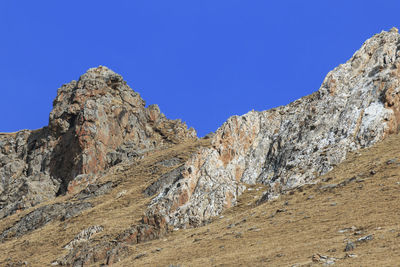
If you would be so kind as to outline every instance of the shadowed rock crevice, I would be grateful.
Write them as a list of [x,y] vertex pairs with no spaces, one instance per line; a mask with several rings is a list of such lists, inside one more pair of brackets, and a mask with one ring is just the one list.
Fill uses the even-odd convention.
[[164,174],[156,181],[149,186],[144,190],[144,194],[149,197],[158,194],[162,194],[162,195],[166,194],[170,190],[170,186],[174,184],[177,181],[183,178],[182,174],[181,174],[184,169],[184,168],[183,164],[182,166],[176,168],[169,172]]
[[78,139],[74,132],[74,128],[70,128],[64,135],[62,135],[59,139],[56,146],[53,151],[51,155],[51,161],[49,166],[49,170],[51,177],[56,179],[56,180],[60,181],[60,186],[56,196],[65,194],[68,190],[68,185],[75,177],[81,173],[82,165],[82,159],[79,158],[79,155],[81,155],[82,151],[78,144]]

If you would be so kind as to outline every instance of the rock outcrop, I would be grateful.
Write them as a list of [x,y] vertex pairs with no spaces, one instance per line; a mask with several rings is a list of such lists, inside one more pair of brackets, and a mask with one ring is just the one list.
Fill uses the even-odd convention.
[[110,167],[119,163],[139,156],[150,150],[197,138],[194,129],[187,129],[186,125],[179,120],[168,120],[160,111],[157,105],[152,105],[146,108],[144,100],[126,84],[122,77],[105,67],[100,66],[89,70],[77,81],[73,81],[59,88],[49,119],[49,126],[35,131],[25,130],[16,133],[0,134],[0,218],[7,216],[18,210],[32,206],[61,194],[74,191],[74,187],[80,184],[84,186],[94,181],[96,177]]
[[206,222],[213,216],[220,214],[222,210],[235,204],[239,195],[243,192],[246,184],[263,183],[271,187],[263,196],[263,200],[269,199],[288,189],[308,183],[312,183],[318,176],[327,173],[337,164],[343,161],[349,151],[371,146],[388,135],[400,131],[400,36],[395,28],[387,32],[383,32],[366,41],[348,62],[339,66],[328,74],[319,90],[288,105],[261,112],[252,111],[242,116],[233,116],[219,128],[212,139],[212,148],[204,148],[187,161],[181,178],[157,196],[149,208],[148,215],[161,214],[169,224],[175,227],[197,226]]
[[15,224],[11,227],[3,231],[0,235],[0,242],[2,242],[6,239],[23,236],[24,235],[42,227],[51,222],[57,220],[63,221],[73,217],[83,211],[92,207],[92,204],[85,202],[81,202],[77,203],[57,203],[49,205],[46,205],[35,210],[24,216]]

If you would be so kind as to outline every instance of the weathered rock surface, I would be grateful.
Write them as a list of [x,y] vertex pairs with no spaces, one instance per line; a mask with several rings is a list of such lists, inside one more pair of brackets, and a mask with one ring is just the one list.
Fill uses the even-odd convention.
[[51,179],[50,174],[51,170],[50,165],[51,148],[55,143],[54,137],[51,136],[47,127],[39,130],[31,131],[26,130],[11,134],[0,134],[0,176],[1,180],[0,185],[0,218],[5,217],[21,209],[27,208],[49,199],[54,198],[60,187],[60,181],[56,179]]
[[177,181],[182,178],[181,174],[184,169],[184,166],[180,166],[167,173],[163,174],[160,178],[144,190],[144,194],[147,196],[153,196],[158,193],[161,193],[161,191],[167,192],[170,188],[169,186],[174,184]]
[[41,207],[31,212],[23,217],[15,224],[11,227],[3,231],[0,235],[0,242],[2,242],[6,239],[17,237],[24,235],[39,228],[44,226],[49,223],[55,220],[66,220],[74,216],[87,209],[92,207],[92,204],[85,202],[78,203],[58,203]]
[[70,241],[67,245],[64,246],[65,249],[72,249],[82,243],[86,242],[95,234],[103,231],[104,229],[104,227],[96,225],[92,226],[91,226],[83,230],[78,234],[76,235],[74,239]]
[[120,258],[126,256],[128,252],[127,245],[135,244],[160,238],[169,232],[170,228],[163,217],[156,215],[153,217],[143,217],[142,221],[138,225],[134,225],[127,229],[112,241],[94,242],[96,243],[87,242],[92,234],[95,230],[90,228],[83,231],[72,241],[71,241],[73,245],[67,246],[70,250],[68,254],[62,258],[55,261],[56,265],[77,266],[84,266],[95,263],[102,263],[108,265],[118,262]]
[[112,190],[114,186],[112,182],[107,182],[103,184],[98,184],[96,183],[88,185],[87,187],[77,194],[76,193],[75,197],[80,200],[85,200],[93,198],[98,196],[103,195],[107,193]]
[[0,218],[7,216],[20,209],[27,208],[66,192],[73,192],[75,187],[80,185],[84,186],[93,182],[98,175],[108,168],[123,161],[139,156],[153,149],[182,142],[186,140],[196,138],[196,132],[192,129],[187,129],[186,125],[179,120],[167,120],[156,105],[152,105],[147,108],[141,97],[128,86],[121,76],[102,66],[88,70],[78,81],[73,81],[59,88],[49,119],[49,126],[35,131],[24,130],[16,133],[6,134],[0,134]]
[[233,116],[219,128],[212,139],[213,148],[203,148],[186,163],[181,179],[175,182],[169,191],[160,193],[149,208],[148,214],[160,214],[165,217],[168,223],[176,227],[196,226],[207,222],[212,216],[216,216],[225,208],[235,205],[237,198],[244,190],[243,183],[262,183],[271,186],[262,199],[269,199],[288,189],[307,183],[311,183],[317,177],[329,171],[336,165],[344,160],[348,152],[370,146],[383,139],[388,135],[399,131],[400,119],[400,36],[395,28],[388,32],[383,32],[366,41],[348,62],[339,66],[328,74],[319,90],[288,105],[261,112],[252,111],[242,116]]

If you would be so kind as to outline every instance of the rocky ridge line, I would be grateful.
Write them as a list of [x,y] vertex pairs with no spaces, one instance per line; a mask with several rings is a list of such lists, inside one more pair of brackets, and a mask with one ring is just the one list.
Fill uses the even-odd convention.
[[159,214],[166,218],[167,223],[175,227],[185,227],[202,225],[225,209],[235,205],[238,197],[243,191],[246,184],[262,183],[269,186],[269,190],[265,192],[262,200],[272,199],[287,189],[314,182],[315,178],[330,171],[333,167],[345,159],[347,152],[370,146],[390,135],[399,131],[400,118],[400,36],[397,29],[394,28],[388,32],[377,34],[365,42],[349,61],[339,66],[329,73],[318,91],[287,105],[260,112],[252,111],[242,116],[233,116],[218,129],[212,140],[212,148],[204,148],[187,161],[181,178],[155,198],[147,213],[150,217]]

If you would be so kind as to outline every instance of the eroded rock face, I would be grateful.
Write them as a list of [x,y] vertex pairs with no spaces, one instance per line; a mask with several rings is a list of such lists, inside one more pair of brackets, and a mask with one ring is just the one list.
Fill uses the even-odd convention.
[[67,266],[84,266],[96,263],[111,265],[119,261],[128,254],[127,245],[131,245],[153,240],[158,239],[170,232],[171,230],[163,217],[156,215],[152,217],[144,217],[138,225],[134,225],[124,231],[111,241],[89,242],[91,232],[91,229],[87,229],[81,232],[72,242],[75,240],[80,240],[75,242],[74,242],[72,246],[66,247],[70,249],[69,253],[60,259],[59,259],[54,262],[58,265]]
[[196,226],[207,222],[212,216],[216,216],[225,208],[235,205],[237,198],[244,190],[242,183],[263,183],[271,186],[262,199],[269,199],[290,188],[312,182],[316,177],[329,171],[337,164],[344,160],[348,152],[373,145],[388,135],[399,131],[400,113],[400,36],[395,28],[388,32],[383,32],[366,41],[348,62],[339,66],[328,74],[319,90],[288,105],[261,112],[252,111],[242,116],[233,116],[219,128],[212,140],[213,148],[203,148],[186,163],[182,178],[173,185],[169,191],[158,196],[149,208],[148,214],[162,214],[170,225],[177,227]]
[[122,77],[105,67],[100,66],[89,70],[77,81],[73,81],[59,88],[49,119],[49,126],[35,131],[26,130],[10,134],[0,134],[0,219],[18,210],[32,206],[45,200],[53,198],[58,194],[74,191],[74,187],[91,183],[106,169],[125,160],[138,156],[150,150],[196,138],[196,132],[192,129],[187,129],[186,125],[179,120],[168,120],[160,111],[157,105],[152,105],[146,108],[144,100],[126,84]]
[[37,209],[31,212],[23,217],[15,224],[11,227],[3,231],[0,235],[0,242],[2,242],[6,239],[17,237],[24,235],[42,227],[51,222],[55,220],[66,220],[75,216],[85,210],[92,207],[92,204],[85,202],[78,203],[58,203],[44,206]]
[[54,107],[50,115],[49,129],[60,136],[59,145],[56,149],[54,160],[54,164],[57,171],[54,176],[68,182],[80,174],[90,174],[97,173],[130,157],[137,155],[142,151],[149,150],[171,143],[177,143],[195,137],[195,130],[187,130],[186,126],[179,121],[168,121],[155,104],[145,108],[145,101],[128,86],[121,76],[104,67],[100,67],[90,70],[82,76],[78,82],[74,81],[61,87],[54,102]]
[[50,175],[50,164],[52,148],[55,144],[55,138],[51,136],[47,128],[33,131],[25,130],[16,133],[8,134],[0,134],[0,176],[1,180],[0,185],[0,218],[3,218],[19,210],[28,208],[41,202],[54,198],[60,187],[60,181],[56,179],[52,179]]
[[75,236],[73,240],[71,240],[68,244],[64,246],[64,248],[70,250],[76,247],[80,244],[86,242],[88,242],[94,234],[101,232],[105,229],[104,228],[103,226],[93,225],[95,226],[91,226],[83,230],[77,235]]

